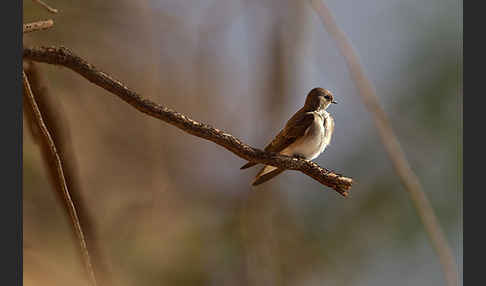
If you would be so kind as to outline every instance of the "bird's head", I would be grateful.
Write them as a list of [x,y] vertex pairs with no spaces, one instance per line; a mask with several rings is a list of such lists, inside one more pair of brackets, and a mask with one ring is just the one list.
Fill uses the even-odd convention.
[[325,110],[331,103],[335,104],[338,103],[334,101],[333,96],[333,95],[329,90],[321,88],[313,88],[309,93],[306,98],[305,105],[306,109],[318,111],[323,110]]

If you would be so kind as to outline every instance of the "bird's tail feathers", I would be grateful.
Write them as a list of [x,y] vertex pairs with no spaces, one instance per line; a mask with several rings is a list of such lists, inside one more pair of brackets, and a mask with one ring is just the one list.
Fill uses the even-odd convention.
[[249,168],[254,166],[258,164],[253,162],[249,162],[240,168],[241,170]]
[[252,185],[255,186],[259,185],[273,178],[278,175],[285,170],[283,169],[279,169],[275,167],[266,165],[261,170],[256,176],[254,181],[253,181]]

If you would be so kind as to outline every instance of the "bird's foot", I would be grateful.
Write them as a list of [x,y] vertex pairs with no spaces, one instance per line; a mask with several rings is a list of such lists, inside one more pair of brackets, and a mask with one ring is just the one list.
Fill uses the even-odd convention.
[[306,159],[303,155],[299,154],[294,154],[293,156],[294,158],[306,160]]

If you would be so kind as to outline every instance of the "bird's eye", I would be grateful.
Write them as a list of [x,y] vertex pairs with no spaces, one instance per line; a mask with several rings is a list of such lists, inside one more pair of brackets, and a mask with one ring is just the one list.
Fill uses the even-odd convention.
[[330,100],[330,96],[328,94],[327,96],[326,94],[325,99]]

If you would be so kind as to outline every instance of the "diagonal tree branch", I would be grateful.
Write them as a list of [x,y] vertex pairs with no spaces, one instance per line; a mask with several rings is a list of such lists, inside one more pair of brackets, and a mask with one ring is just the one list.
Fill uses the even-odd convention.
[[79,220],[78,214],[68,189],[66,179],[64,173],[62,162],[54,142],[46,125],[45,124],[29,83],[27,76],[23,70],[24,94],[29,102],[35,119],[47,145],[49,146],[50,155],[57,172],[57,179],[62,190],[63,197],[70,214],[72,224],[75,230],[80,246],[85,266],[88,273],[89,279],[92,285],[96,286],[97,284],[90,256],[88,250],[84,233]]
[[52,19],[47,20],[29,23],[23,25],[23,32],[24,34],[27,33],[42,30],[48,29],[52,27],[54,23]]
[[101,71],[78,56],[65,47],[39,47],[35,48],[24,48],[24,59],[51,64],[64,66],[78,73],[89,81],[116,95],[124,101],[141,112],[166,122],[190,134],[213,142],[225,148],[236,155],[246,160],[274,166],[285,169],[297,170],[311,177],[324,185],[334,189],[343,196],[347,196],[353,182],[351,178],[345,177],[332,171],[325,169],[310,161],[288,157],[274,153],[265,152],[243,143],[235,137],[218,129],[212,127],[206,124],[195,121],[182,114],[148,100],[131,90],[122,83]]
[[382,142],[396,172],[405,188],[409,194],[435,250],[437,253],[444,272],[447,285],[454,286],[458,284],[458,278],[455,261],[442,229],[431,205],[416,174],[412,170],[402,149],[399,141],[393,130],[390,122],[385,112],[380,104],[373,85],[366,75],[360,63],[359,59],[350,42],[344,33],[337,25],[331,12],[323,0],[311,0],[311,4],[323,23],[324,27],[336,42],[341,54],[345,59],[352,77],[359,91],[359,93],[366,107],[373,117],[374,121]]

